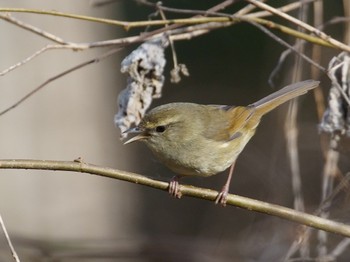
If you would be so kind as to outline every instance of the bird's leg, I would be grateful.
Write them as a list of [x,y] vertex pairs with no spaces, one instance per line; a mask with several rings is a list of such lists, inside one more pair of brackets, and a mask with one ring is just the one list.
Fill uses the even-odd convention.
[[219,202],[222,206],[226,206],[228,192],[229,192],[230,181],[231,181],[233,170],[234,170],[235,162],[230,166],[228,177],[226,182],[221,191],[218,195],[215,201],[215,204],[219,204]]
[[181,193],[179,189],[179,179],[182,177],[178,175],[177,175],[173,177],[169,183],[169,187],[168,191],[170,195],[176,198],[181,198]]

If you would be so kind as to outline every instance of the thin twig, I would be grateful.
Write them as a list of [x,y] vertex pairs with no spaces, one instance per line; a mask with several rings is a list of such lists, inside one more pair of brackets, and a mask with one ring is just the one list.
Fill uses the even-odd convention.
[[[239,16],[250,14],[249,13],[257,8],[256,7],[256,6],[251,4],[249,4],[245,6],[235,13],[233,14]],[[266,0],[262,0],[264,1]]]
[[[303,211],[305,210],[304,200],[303,196],[302,187],[300,165],[299,159],[298,142],[298,130],[297,123],[298,105],[297,101],[292,101],[289,106],[286,120],[284,129],[287,142],[287,151],[290,164],[292,188],[294,199],[293,205],[296,210]],[[309,232],[302,229],[302,233],[297,235],[298,241],[300,244],[300,253],[303,259],[307,256],[307,252],[309,244]],[[293,81],[297,81],[295,78]]]
[[[221,13],[216,11],[216,12],[208,10],[203,10],[183,9],[171,7],[167,7],[163,5],[160,8],[162,11],[180,14],[192,14],[207,16],[211,15],[212,16],[221,16],[232,17],[236,16],[241,17],[243,16],[251,18],[252,17],[259,18],[273,15],[267,11],[262,11],[251,13],[250,12],[257,8],[255,6],[250,4],[238,11],[232,15],[232,14]],[[276,9],[282,12],[287,12],[292,11],[300,7],[304,3],[310,3],[316,0],[307,0],[305,1],[297,2],[285,5]],[[153,3],[146,0],[138,0],[139,3],[154,7],[156,7],[158,3]],[[234,1],[224,1],[225,5],[222,9],[226,7],[231,4],[238,1]]]
[[[271,86],[274,86],[274,80],[273,80],[281,69],[281,68],[287,57],[291,54],[292,50],[293,49],[288,49],[284,51],[283,51],[276,66],[272,72],[271,73],[268,81]],[[315,99],[317,106],[317,111],[319,119],[321,120],[323,115],[324,107],[324,100],[323,96],[322,91],[319,87],[314,90],[315,95]],[[330,25],[333,25],[339,23],[350,22],[350,18],[344,17],[334,17],[334,18],[327,22],[316,27],[320,30],[322,30],[325,28]],[[301,45],[303,45],[307,42],[303,41],[298,41],[293,47],[297,49]],[[318,68],[313,67],[312,69],[311,67],[312,75],[314,75],[314,70]],[[320,47],[313,46],[313,50]],[[313,77],[313,79],[318,79],[317,77]],[[315,61],[314,57],[311,61]],[[315,16],[315,18],[317,17],[319,16]],[[312,41],[307,41],[310,42]]]
[[[0,12],[19,12],[34,13],[44,15],[50,15],[73,18],[78,19],[95,22],[103,23],[112,25],[123,26],[126,30],[134,27],[157,26],[155,25],[161,26],[173,24],[180,25],[186,25],[206,23],[215,22],[237,22],[241,21],[240,17],[232,17],[228,16],[222,17],[199,17],[179,19],[163,20],[142,21],[128,22],[116,20],[107,19],[78,15],[52,11],[32,9],[12,8],[0,8]],[[313,33],[321,38],[317,42],[326,46],[335,47],[345,51],[350,51],[350,46],[345,45],[325,34],[319,30],[308,25],[307,28],[313,28],[312,33]],[[253,22],[271,23],[270,21],[254,18],[248,17],[245,19],[254,19]],[[301,22],[299,20],[285,14],[291,18],[293,22],[297,21]],[[278,10],[273,8],[273,10],[276,10],[277,14],[284,14],[284,13]],[[289,28],[286,32],[294,30]],[[288,27],[280,27],[280,29],[286,28]],[[313,39],[310,35],[309,39]],[[206,12],[212,12],[211,10]],[[259,2],[257,3],[264,4]]]
[[[186,40],[205,33],[214,28],[215,29],[231,25],[232,24],[222,24],[222,26],[218,23],[215,24],[215,28],[212,24],[202,24],[195,26],[189,26],[184,28],[176,29],[180,25],[173,25],[166,28],[159,29],[140,36],[134,36],[110,40],[87,43],[80,43],[66,42],[59,37],[49,33],[41,29],[14,18],[8,14],[2,15],[0,13],[0,19],[4,20],[20,27],[28,31],[36,33],[38,35],[55,42],[61,43],[61,45],[48,45],[44,47],[28,57],[4,70],[0,72],[0,76],[5,74],[23,65],[48,50],[53,49],[62,49],[83,50],[93,48],[112,46],[118,47],[153,39],[153,38],[157,38],[163,33],[169,30],[168,34],[171,41]],[[209,9],[208,11],[214,12],[230,4],[231,1],[224,1],[224,2]],[[193,31],[189,34],[187,32],[189,31]],[[197,34],[192,32],[197,31]]]
[[[33,59],[45,52],[49,50],[57,49],[61,49],[82,50],[94,48],[107,47],[111,46],[118,47],[123,47],[131,44],[138,43],[148,40],[159,38],[162,33],[154,32],[155,31],[139,36],[134,36],[110,40],[100,41],[88,43],[71,43],[63,45],[55,44],[54,45],[50,44],[33,53],[33,54],[0,72],[0,77],[8,73],[29,62]],[[211,30],[216,29],[222,28],[224,25],[216,23],[214,24],[204,24],[192,26],[171,30],[169,33],[169,38],[173,41],[188,40],[192,38],[197,37]]]
[[68,43],[59,37],[36,27],[32,25],[30,25],[11,16],[12,15],[8,13],[4,15],[2,14],[0,14],[0,19],[2,19],[17,26],[29,31],[35,34],[39,35],[48,39],[59,44],[68,44]]
[[92,17],[91,16],[87,16],[75,14],[66,13],[57,11],[49,10],[30,9],[22,8],[2,8],[4,7],[0,8],[0,12],[21,13],[33,13],[43,15],[47,15],[63,17],[75,19],[88,21],[93,22],[103,23],[107,24],[120,26],[124,27],[128,27],[128,22],[121,21],[109,19]]
[[[315,88],[313,91],[315,101],[316,105],[316,111],[318,116],[318,120],[321,121],[323,114],[325,110],[325,101],[323,93],[321,89],[322,88]],[[315,23],[313,23],[316,28],[320,28],[324,23],[323,21],[324,5],[323,1],[315,1],[314,6],[313,4],[314,14],[316,14],[313,18],[314,22]],[[313,46],[312,47],[312,52],[311,56],[313,61],[316,61],[321,62],[322,53],[321,50],[321,46],[315,45]],[[313,66],[311,69],[311,75],[312,79],[320,79],[320,71],[315,69]]]
[[103,59],[121,50],[120,48],[116,48],[108,51],[101,55],[96,58],[88,60],[60,73],[50,78],[40,85],[27,94],[11,106],[0,112],[0,116],[1,116],[17,107],[33,95],[39,91],[44,87],[53,81],[58,79],[70,73],[86,66],[90,64],[98,62]]
[[[259,18],[266,16],[272,13],[265,11],[261,12],[257,12],[245,15],[239,15],[238,16],[239,12],[234,15],[222,13],[220,13],[215,10],[196,10],[173,8],[162,6],[157,7],[160,9],[164,11],[183,14],[193,14],[205,16],[209,15],[216,16],[227,17],[233,21],[227,21],[233,24],[242,21],[256,23],[261,24],[270,28],[276,29],[295,37],[307,40],[307,41],[326,46],[331,47],[335,47],[324,40],[317,38],[317,41],[314,37],[288,27],[280,25],[271,21]],[[289,11],[301,6],[300,5],[305,1],[301,1],[303,2],[294,3],[275,9],[281,12]],[[146,3],[156,8],[158,4],[151,3],[145,0],[141,0],[142,3]],[[190,19],[201,18],[201,16],[196,16]],[[304,3],[309,3],[315,0],[309,0]],[[225,25],[230,25],[225,23],[221,21]],[[177,21],[177,19],[174,19],[173,22]],[[162,21],[168,21],[163,19]],[[210,21],[207,22],[210,23]]]
[[182,14],[201,15],[206,16],[212,15],[215,16],[230,16],[230,15],[223,13],[219,13],[218,11],[223,9],[239,1],[235,0],[227,0],[207,10],[202,10],[184,9],[169,7],[167,7],[163,5],[158,5],[158,3],[154,3],[146,0],[137,0],[138,3],[153,7],[159,9],[163,10],[162,11],[175,13]]
[[[146,5],[151,6],[159,10],[161,10],[165,12],[168,12],[180,14],[188,14],[192,15],[209,16],[209,15],[216,16],[223,16],[228,17],[232,15],[230,15],[225,13],[215,12],[207,10],[202,10],[184,9],[176,8],[164,6],[157,3],[153,3],[145,0],[139,0],[140,3]],[[164,19],[162,20],[166,20],[168,19]]]
[[[324,168],[322,180],[322,194],[321,201],[324,202],[331,194],[332,196],[335,175],[337,171],[337,167],[339,159],[339,153],[330,147],[327,154],[326,161]],[[318,255],[319,260],[323,258],[327,255],[327,242],[328,238],[327,233],[319,231],[317,235],[318,243],[317,247]],[[320,215],[321,217],[328,218],[330,214],[329,209],[331,205],[331,201],[327,201],[327,206],[321,211]],[[334,140],[329,143],[337,143],[334,138]]]
[[[122,26],[126,29],[137,27],[153,26],[157,25],[159,26],[172,25],[165,29],[164,28],[153,31],[153,34],[164,32],[164,30],[169,30],[177,27],[184,25],[188,25],[208,23],[215,22],[224,23],[231,22],[231,23],[244,21],[248,20],[268,26],[271,28],[277,29],[284,33],[289,34],[295,37],[301,38],[313,43],[329,47],[338,48],[345,51],[349,51],[350,47],[335,44],[335,40],[328,36],[327,40],[305,34],[292,29],[285,26],[279,25],[270,21],[254,17],[234,17],[227,15],[224,17],[199,17],[179,19],[143,21],[129,22],[114,20],[91,17],[63,13],[59,12],[42,10],[13,8],[0,8],[0,12],[24,12],[40,14],[53,15],[67,17],[108,24]],[[209,10],[205,12],[214,12],[216,11]]]
[[[297,119],[299,111],[299,105],[298,100],[293,100],[289,105],[289,113],[286,119],[286,127],[291,129],[289,133],[286,129],[286,136],[288,147],[288,154],[290,158],[291,168],[292,173],[291,173],[293,196],[294,194],[294,208],[300,211],[304,211],[305,209],[304,197],[302,187],[301,177],[300,160],[298,142],[298,128]],[[304,234],[300,234],[299,241],[301,240],[300,253],[300,258],[305,259],[310,256],[310,234],[308,230],[304,230]],[[294,83],[301,80],[303,76],[303,73],[305,66],[304,62],[299,55],[295,61],[293,68],[293,74],[292,79]],[[301,21],[306,21],[308,14],[308,6],[302,5],[298,12],[298,19]],[[297,49],[301,54],[305,53],[304,45],[299,44]],[[303,41],[297,38],[296,43],[300,43]],[[305,32],[301,27],[300,32]]]
[[[243,16],[227,14],[218,12],[214,9],[204,10],[195,10],[174,8],[166,7],[162,5],[158,5],[154,3],[151,3],[145,0],[141,0],[138,2],[144,3],[151,6],[156,7],[160,10],[169,12],[189,14],[193,14],[205,16],[209,15],[218,16],[224,16],[233,20],[226,23],[222,22],[221,21],[222,27],[229,26],[235,23],[243,21],[248,22],[254,23],[261,24],[270,28],[276,29],[288,34],[317,44],[324,45],[330,47],[334,47],[331,45],[325,41],[321,40],[321,43],[319,38],[315,38],[306,34],[282,25],[280,25],[271,21],[263,19],[259,19],[260,16],[266,16],[266,13],[262,14],[258,13],[258,12]],[[277,9],[281,11],[290,10],[299,7],[302,3],[293,3],[293,4],[281,7]],[[200,16],[196,16],[190,19],[200,18]],[[305,2],[311,2],[315,0],[309,0]],[[162,21],[168,21],[164,17]]]
[[62,45],[48,45],[35,52],[31,55],[19,62],[7,68],[0,72],[0,76],[2,76],[29,62],[36,57],[49,50],[56,49],[64,49],[71,48],[70,46]]
[[[292,188],[294,197],[294,207],[298,210],[304,211],[305,207],[301,180],[298,144],[298,135],[297,116],[299,107],[298,105],[298,101],[292,101],[289,106],[288,116],[285,125],[285,133],[288,146],[287,145],[289,159],[291,167]],[[300,261],[307,261],[310,256],[310,239],[311,231],[309,228],[301,227],[299,233],[290,247],[283,261],[293,261],[290,259],[296,252],[300,252]],[[298,81],[302,78],[303,68],[303,61],[300,55],[296,60],[293,67],[293,81]],[[307,11],[307,6],[303,6],[299,11],[299,18],[301,21],[307,19],[308,9]],[[304,53],[304,46],[302,40],[297,40],[293,47],[301,53]],[[281,55],[278,67],[281,65],[281,59],[285,58]],[[293,50],[288,50],[289,54]],[[270,80],[273,78],[271,73]],[[282,53],[285,55],[288,53],[284,52]],[[327,70],[323,69],[324,73]]]
[[[112,178],[142,185],[161,190],[166,191],[168,190],[169,183],[152,179],[141,175],[124,171],[88,164],[82,161],[78,160],[72,162],[66,161],[36,160],[27,160],[13,159],[11,160],[0,160],[0,169],[30,169],[60,171],[68,171],[84,173]],[[345,236],[350,237],[350,226],[345,224],[329,220],[305,213],[297,211],[284,207],[249,198],[231,194],[229,194],[227,200],[227,205],[231,205],[249,210],[258,212],[274,216],[322,230]],[[185,185],[180,185],[180,190],[182,195],[213,201],[216,199],[218,192],[210,189],[201,188]]]
[[336,257],[337,258],[343,253],[347,250],[350,245],[350,238],[344,238],[329,254],[328,256],[334,261],[336,261]]
[[[286,13],[294,10],[298,8],[300,8],[301,5],[314,2],[318,0],[302,0],[300,1],[294,2],[281,7],[275,8],[278,10],[284,13]],[[245,15],[249,17],[251,16],[254,17],[264,17],[273,15],[270,13],[272,12],[264,11],[257,11],[259,12],[255,12]]]
[[[178,67],[178,64],[176,52],[173,39],[172,40],[169,36],[168,38],[172,54],[173,64],[174,64],[174,68]],[[162,7],[160,3],[158,3],[157,6],[158,9],[161,17],[162,17],[163,20],[166,20],[166,17],[161,7]],[[166,26],[167,28],[167,25]]]
[[5,235],[5,237],[10,248],[14,261],[19,262],[20,262],[19,256],[18,256],[10,239],[9,235],[7,231],[3,220],[1,214],[0,217],[0,225]]
[[278,37],[266,28],[259,24],[254,22],[246,21],[249,23],[257,27],[258,28],[273,39],[280,44],[288,48],[289,50],[294,52],[299,56],[312,65],[316,68],[322,71],[322,72],[326,72],[326,69],[317,63],[315,62],[310,58],[305,55],[296,48],[296,47],[289,44],[282,39]]
[[268,5],[257,0],[245,0],[248,2],[255,5],[260,8],[270,12],[287,20],[295,24],[316,35],[325,41],[345,51],[350,52],[350,46],[347,45],[325,34],[325,33],[310,25],[301,21],[301,20],[295,18]]
[[[332,194],[327,197],[320,205],[318,209],[311,214],[318,216],[322,213],[323,210],[328,210],[330,206],[330,202],[331,202],[337,197],[340,192],[346,190],[349,184],[350,177],[350,173],[348,173],[339,183],[335,188],[332,193]],[[306,228],[304,226],[300,233],[301,237],[295,240],[289,249],[286,256],[283,261],[291,261],[291,257],[300,249],[302,243],[301,239],[303,235],[310,235],[312,230],[314,230],[315,229],[310,227]],[[336,247],[333,252],[337,253],[344,244],[342,240],[338,245],[339,245],[339,249]],[[332,251],[331,254],[333,253]]]

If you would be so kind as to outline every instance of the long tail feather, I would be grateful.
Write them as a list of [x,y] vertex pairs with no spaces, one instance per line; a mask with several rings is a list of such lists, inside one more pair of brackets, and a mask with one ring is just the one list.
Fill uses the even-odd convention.
[[296,83],[287,86],[250,105],[255,109],[258,115],[262,116],[275,108],[280,105],[294,98],[304,94],[310,90],[315,88],[319,85],[319,81],[309,80]]

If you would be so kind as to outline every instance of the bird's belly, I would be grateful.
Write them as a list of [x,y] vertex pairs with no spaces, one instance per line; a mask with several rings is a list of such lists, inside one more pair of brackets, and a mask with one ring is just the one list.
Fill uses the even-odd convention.
[[199,162],[199,158],[197,161],[193,161],[185,163],[181,162],[182,163],[177,163],[172,161],[171,163],[164,162],[167,167],[177,174],[181,175],[194,176],[209,176],[214,175],[223,171],[227,169],[234,161],[234,160],[223,163],[217,160],[211,160],[210,157],[205,159],[201,162]]
[[177,174],[181,175],[196,176],[209,176],[214,175],[221,172],[225,170],[235,161],[239,154],[235,150],[233,151],[228,148],[225,150],[220,149],[217,153],[212,151],[203,153],[203,151],[199,150],[192,150],[188,149],[181,154],[181,152],[175,155],[167,154],[163,152],[159,154],[156,152],[154,152],[159,159],[164,164],[170,169]]
[[175,173],[180,175],[197,176],[212,176],[225,170],[234,163],[241,152],[254,133],[253,131],[251,132],[244,132],[244,135],[235,139],[226,142],[213,140],[208,144],[199,143],[197,142],[193,143],[189,142],[181,145],[176,144],[176,150],[167,150],[167,148],[154,147],[149,144],[150,147],[153,152],[160,160],[164,164]]

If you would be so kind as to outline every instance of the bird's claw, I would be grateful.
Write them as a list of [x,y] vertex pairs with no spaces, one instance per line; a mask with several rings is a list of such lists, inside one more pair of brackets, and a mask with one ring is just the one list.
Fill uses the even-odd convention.
[[169,187],[168,191],[170,195],[174,197],[180,199],[182,195],[180,191],[180,188],[178,180],[179,178],[175,176],[176,177],[173,177],[171,181],[169,183]]
[[224,187],[220,193],[219,193],[217,197],[216,196],[215,204],[219,204],[224,207],[225,206],[226,206],[227,199],[228,193],[228,189]]

